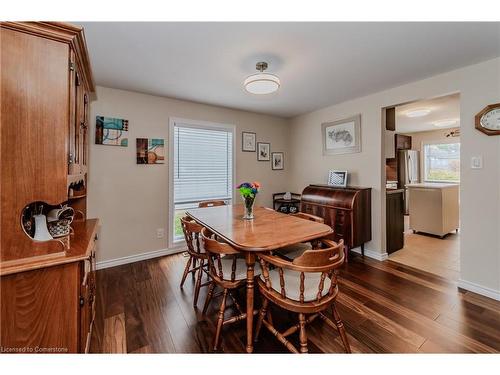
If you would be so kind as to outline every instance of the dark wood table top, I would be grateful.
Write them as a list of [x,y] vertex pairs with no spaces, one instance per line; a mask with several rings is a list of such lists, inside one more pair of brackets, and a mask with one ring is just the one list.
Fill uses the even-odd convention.
[[329,226],[322,224],[277,212],[269,208],[261,207],[254,207],[254,220],[243,220],[244,205],[228,205],[224,206],[186,210],[187,215],[199,223],[224,239],[235,248],[241,251],[268,251],[283,247],[288,245],[323,237],[334,232]]

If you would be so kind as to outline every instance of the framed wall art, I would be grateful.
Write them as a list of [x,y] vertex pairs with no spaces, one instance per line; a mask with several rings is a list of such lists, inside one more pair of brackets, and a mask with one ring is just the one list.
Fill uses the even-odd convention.
[[284,168],[284,153],[282,152],[273,152],[272,154],[271,152],[272,168],[274,170],[283,170]]
[[257,145],[257,160],[260,161],[270,161],[270,143],[258,142]]
[[136,138],[136,150],[137,164],[165,164],[165,156],[164,139],[158,139]]
[[250,132],[242,132],[242,151],[247,152],[255,152],[256,150],[256,133]]
[[108,117],[100,116],[96,116],[96,123],[95,144],[110,145],[117,146],[128,147],[128,120]]
[[322,124],[323,155],[332,155],[352,153],[356,153],[361,151],[361,115],[358,115],[338,121],[325,123]]

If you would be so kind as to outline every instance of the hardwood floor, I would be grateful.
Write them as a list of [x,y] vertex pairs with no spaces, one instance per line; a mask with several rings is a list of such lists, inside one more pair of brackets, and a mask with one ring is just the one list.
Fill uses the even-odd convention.
[[[466,353],[473,352],[500,353],[500,302],[469,292],[457,289],[456,284],[438,276],[390,261],[381,262],[355,256],[341,271],[340,290],[337,306],[345,325],[352,351],[356,353],[394,353],[443,352]],[[216,310],[221,300],[214,299],[205,317],[201,313],[207,287],[201,289],[198,311],[192,307],[193,278],[189,277],[182,291],[179,286],[186,257],[175,255],[125,265],[98,271],[97,311],[90,352],[101,353],[208,353],[215,330]],[[342,353],[343,349],[338,333],[318,319],[308,327],[309,351],[315,353]],[[222,350],[227,353],[245,353],[245,323],[241,322],[222,329]],[[262,330],[260,340],[255,346],[256,353],[287,353],[286,349],[266,330]],[[273,321],[279,327],[286,327],[297,320],[296,316],[273,308]],[[291,341],[298,345],[298,335],[291,335]]]
[[460,273],[460,233],[451,233],[442,239],[430,235],[420,234],[414,234],[409,227],[409,217],[405,215],[405,224],[404,245],[403,249],[397,251],[390,255],[389,259],[393,261],[428,272],[438,275],[453,281],[458,281]]

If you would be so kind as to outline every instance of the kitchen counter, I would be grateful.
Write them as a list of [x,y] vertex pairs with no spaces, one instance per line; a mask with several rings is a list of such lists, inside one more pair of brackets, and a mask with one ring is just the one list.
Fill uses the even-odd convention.
[[456,183],[414,183],[412,184],[407,184],[406,187],[409,188],[418,188],[437,189],[441,189],[455,187],[460,185]]
[[404,189],[386,189],[386,194],[393,194],[404,193]]
[[409,205],[410,227],[415,232],[423,232],[443,237],[450,232],[459,228],[459,184],[438,184],[424,183],[422,184],[411,184],[407,185],[409,193]]

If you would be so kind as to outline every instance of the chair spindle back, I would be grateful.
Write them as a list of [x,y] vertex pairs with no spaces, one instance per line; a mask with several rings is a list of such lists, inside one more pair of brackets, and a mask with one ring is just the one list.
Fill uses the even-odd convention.
[[[325,239],[321,239],[316,242],[317,249],[307,250],[300,256],[296,258],[292,261],[288,261],[277,256],[269,255],[259,255],[259,261],[267,290],[272,290],[272,282],[269,276],[269,265],[272,265],[278,269],[280,285],[280,294],[283,299],[287,299],[287,289],[284,270],[290,270],[299,273],[299,278],[300,282],[299,289],[299,299],[300,303],[304,303],[305,299],[304,293],[307,276],[313,273],[321,273],[315,300],[318,302],[325,298],[330,297],[337,293],[338,288],[336,270],[344,263],[343,239],[338,243]],[[325,282],[326,278],[330,279],[330,284],[327,294],[323,293],[325,286]]]
[[187,250],[191,255],[198,256],[202,254],[201,243],[200,235],[203,228],[202,226],[189,217],[186,216],[180,219],[187,247]]
[[[206,228],[203,228],[201,235],[205,251],[207,252],[210,276],[216,281],[220,283],[227,282],[234,282],[236,278],[237,256],[240,253],[227,243],[219,242],[214,234]],[[232,260],[230,278],[224,274],[221,257]]]

